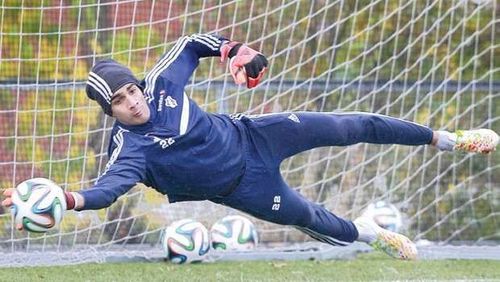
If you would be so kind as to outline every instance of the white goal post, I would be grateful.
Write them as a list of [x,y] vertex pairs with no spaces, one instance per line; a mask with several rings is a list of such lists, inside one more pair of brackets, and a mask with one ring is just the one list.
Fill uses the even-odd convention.
[[[203,59],[186,91],[203,109],[213,112],[258,114],[282,111],[363,111],[389,115],[410,120],[439,129],[449,130],[485,127],[500,133],[500,7],[496,0],[354,0],[230,1],[208,0],[199,1],[71,0],[21,1],[2,0],[0,7],[0,188],[11,188],[27,178],[42,177],[51,179],[68,191],[76,191],[91,186],[106,165],[109,135],[113,120],[102,114],[99,106],[85,96],[85,77],[95,61],[104,58],[113,58],[128,66],[142,79],[151,66],[181,36],[196,33],[216,33],[248,44],[267,55],[270,68],[260,86],[251,90],[234,85],[225,64],[220,64],[219,58]],[[393,203],[404,217],[403,232],[412,239],[458,244],[500,243],[500,152],[486,156],[442,153],[430,147],[414,147],[359,144],[355,146],[320,148],[289,158],[282,165],[282,172],[289,184],[310,199],[347,218],[355,218],[371,203],[381,200]],[[0,217],[0,247],[4,255],[20,253],[59,253],[63,263],[67,256],[64,251],[89,250],[92,255],[82,256],[78,261],[99,261],[98,252],[112,250],[125,251],[159,249],[161,230],[174,220],[189,217],[201,221],[208,227],[233,210],[207,202],[169,204],[165,197],[146,187],[139,185],[108,209],[97,211],[67,212],[60,228],[46,234],[36,235],[15,231],[9,210],[2,210]],[[257,226],[261,241],[268,245],[288,245],[313,240],[294,229],[252,219]],[[28,264],[28,258],[17,263]]]

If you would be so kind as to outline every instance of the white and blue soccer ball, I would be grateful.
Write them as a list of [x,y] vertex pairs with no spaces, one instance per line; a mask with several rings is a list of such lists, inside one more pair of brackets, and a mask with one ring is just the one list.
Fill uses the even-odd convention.
[[362,215],[373,219],[379,226],[385,229],[395,232],[400,232],[403,225],[403,221],[401,212],[392,204],[388,202],[384,201],[379,201],[374,203],[369,204],[365,210]]
[[174,222],[167,227],[163,235],[162,242],[162,246],[168,258],[172,263],[181,264],[186,263],[201,262],[206,256],[210,248],[209,234],[205,226],[201,223],[192,219],[182,219]]
[[56,184],[49,179],[41,178],[33,178],[18,184],[12,195],[12,200],[13,204],[11,209],[14,219],[16,225],[21,224],[26,231],[42,233],[46,232],[59,225],[63,217],[63,214],[66,209],[66,202],[63,190]]
[[256,229],[253,223],[248,218],[238,215],[229,215],[217,221],[211,228],[211,236],[212,248],[216,250],[228,250],[235,251],[250,250],[254,248],[258,245],[258,237]]

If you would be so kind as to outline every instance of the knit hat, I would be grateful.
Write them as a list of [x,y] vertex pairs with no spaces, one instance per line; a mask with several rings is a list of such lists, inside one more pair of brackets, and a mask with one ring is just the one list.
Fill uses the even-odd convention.
[[139,82],[128,68],[111,59],[106,59],[97,62],[89,73],[86,89],[87,96],[91,99],[97,101],[102,108],[105,114],[112,116],[111,101],[112,94],[128,83],[133,83],[142,88],[139,84]]

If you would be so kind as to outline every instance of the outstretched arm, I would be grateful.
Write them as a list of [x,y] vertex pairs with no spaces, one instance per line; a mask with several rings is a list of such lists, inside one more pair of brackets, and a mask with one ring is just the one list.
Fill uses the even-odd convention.
[[78,193],[71,193],[74,197],[76,210],[99,209],[110,206],[119,197],[127,192],[139,182],[144,181],[146,172],[143,148],[137,141],[129,137],[129,131],[119,128],[113,136],[113,141],[110,145],[109,151],[110,155],[109,160],[104,171],[93,187],[79,191]]
[[[47,180],[38,178],[26,181],[33,181],[28,185],[24,185],[25,190],[31,191],[32,187],[40,186],[51,195],[61,196],[63,192],[66,204],[61,204],[62,208],[70,210],[101,209],[109,206],[120,196],[124,194],[138,182],[143,178],[140,160],[130,160],[130,162],[120,161],[107,168],[107,173],[99,179],[96,185],[89,189],[83,190],[79,192],[71,192],[63,191],[58,185],[52,185],[42,182],[40,185],[40,180]],[[3,193],[2,207],[10,208],[17,201],[17,205],[26,206],[31,204],[31,208],[35,208],[39,200],[31,201],[20,200],[20,193],[23,189],[17,190],[14,188],[8,188]],[[16,229],[21,230],[25,227],[30,231],[42,232],[42,230],[46,230],[54,224],[54,218],[52,218],[52,225],[45,223],[38,227],[44,227],[41,229],[38,228],[32,229],[22,219],[25,215],[18,216],[16,212]],[[43,192],[43,194],[37,193],[46,199],[47,193]],[[46,213],[48,210],[42,210],[36,209],[40,212]],[[17,195],[17,200],[12,197]],[[44,218],[41,214],[38,218]],[[50,207],[54,207],[51,203]],[[32,194],[29,191],[28,195]]]
[[240,84],[246,81],[249,88],[255,87],[264,74],[268,64],[267,60],[262,54],[239,42],[231,41],[219,36],[208,34],[196,34],[189,36],[185,36],[179,39],[171,50],[161,57],[150,72],[146,75],[145,80],[146,85],[145,93],[152,96],[156,79],[161,76],[182,87],[186,84],[199,63],[200,58],[215,56],[220,56],[222,61],[229,57],[231,72],[236,83]]
[[73,206],[75,210],[87,210],[91,209],[95,210],[105,208],[109,206],[117,200],[121,196],[129,191],[130,189],[143,180],[143,176],[139,168],[132,162],[130,163],[115,163],[109,171],[105,175],[101,176],[93,187],[76,192],[66,193],[66,197],[68,206],[67,210],[71,208],[71,204],[73,199]]
[[[99,183],[89,189],[78,192],[73,192],[63,191],[58,185],[34,184],[41,179],[33,178],[29,189],[38,185],[43,187],[40,189],[50,189],[45,191],[50,191],[44,194],[37,193],[46,199],[46,194],[57,195],[64,194],[66,204],[61,203],[62,209],[72,210],[99,209],[107,207],[113,203],[118,197],[124,194],[136,184],[132,183],[135,175],[132,173],[126,178],[121,175],[117,175],[111,173],[106,176],[99,179]],[[9,208],[13,206],[16,200],[18,205],[28,204],[31,203],[31,208],[35,208],[35,205],[41,201],[28,201],[20,200],[19,189],[16,193],[16,188],[10,188],[3,191],[4,198],[1,203],[4,207]],[[25,227],[30,231],[39,232],[43,232],[55,225],[55,219],[49,216],[46,220],[52,219],[51,225],[43,224],[37,228],[32,229],[28,220],[28,226],[23,219],[24,215],[15,215],[16,229],[21,230]],[[42,215],[38,215],[37,218],[44,218]],[[113,185],[110,185],[110,181],[115,182]],[[43,211],[38,210],[38,212],[47,212],[47,210]],[[12,198],[17,195],[17,200]],[[51,203],[52,209],[54,207]]]

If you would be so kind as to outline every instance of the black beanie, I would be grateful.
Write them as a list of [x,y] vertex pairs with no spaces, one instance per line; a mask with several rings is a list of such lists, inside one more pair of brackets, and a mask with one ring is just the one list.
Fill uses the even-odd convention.
[[142,89],[139,84],[139,82],[128,68],[111,59],[106,59],[97,62],[89,73],[86,89],[87,96],[91,99],[97,101],[102,108],[105,114],[112,116],[111,103],[111,96],[120,88],[129,83],[133,83],[137,85]]

